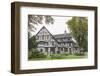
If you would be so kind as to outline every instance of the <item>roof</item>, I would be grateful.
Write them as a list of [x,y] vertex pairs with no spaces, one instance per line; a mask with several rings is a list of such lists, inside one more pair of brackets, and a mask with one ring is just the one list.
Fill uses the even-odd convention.
[[62,38],[71,37],[71,34],[69,33],[65,34],[62,34],[52,35],[56,38]]
[[69,33],[63,34],[59,34],[53,35],[49,32],[45,26],[43,26],[35,36],[37,36],[39,32],[43,29],[46,29],[53,38],[58,44],[61,43],[67,43],[65,42],[69,43],[73,43],[75,41],[71,40],[63,40],[59,41],[58,39],[67,38],[71,38],[71,34]]
[[38,32],[36,35],[37,36],[40,31],[45,28],[47,31],[48,31],[44,25]]
[[69,40],[65,41],[57,41],[60,43],[73,43],[73,41],[72,40]]

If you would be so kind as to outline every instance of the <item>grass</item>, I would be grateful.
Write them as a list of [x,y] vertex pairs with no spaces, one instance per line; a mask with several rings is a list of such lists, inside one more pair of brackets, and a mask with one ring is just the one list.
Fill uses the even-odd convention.
[[87,53],[83,54],[85,55],[78,55],[80,56],[75,55],[65,54],[53,54],[50,56],[45,57],[47,58],[33,58],[29,59],[30,61],[37,60],[55,60],[68,59],[78,59],[87,58]]

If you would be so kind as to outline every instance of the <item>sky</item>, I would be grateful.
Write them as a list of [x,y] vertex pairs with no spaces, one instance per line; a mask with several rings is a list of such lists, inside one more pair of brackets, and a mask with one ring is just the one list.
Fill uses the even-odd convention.
[[38,30],[39,31],[44,25],[52,35],[59,34],[64,34],[65,29],[66,30],[68,34],[70,32],[68,28],[68,25],[65,23],[73,17],[69,17],[65,16],[67,17],[63,16],[64,17],[58,16],[52,16],[55,21],[54,20],[54,24],[52,24],[48,25],[44,23],[42,24],[34,25],[37,30],[31,34],[33,35],[37,34]]

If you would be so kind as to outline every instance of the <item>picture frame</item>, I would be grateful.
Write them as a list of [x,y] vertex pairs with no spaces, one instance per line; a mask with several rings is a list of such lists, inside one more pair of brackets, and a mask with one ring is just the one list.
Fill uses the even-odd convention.
[[[11,72],[17,74],[33,73],[48,72],[68,71],[79,70],[97,69],[97,53],[98,55],[97,48],[97,32],[98,34],[97,27],[97,7],[92,6],[88,6],[70,5],[56,4],[40,3],[18,2],[14,2],[12,3],[11,4]],[[25,28],[27,32],[27,28],[24,27],[27,27],[28,20],[29,15],[44,15],[42,16],[48,15],[53,16],[58,15],[58,16],[62,15],[69,16],[83,16],[81,17],[87,16],[88,20],[88,54],[87,60],[88,59],[90,58],[91,62],[90,60],[89,65],[87,61],[85,62],[87,63],[82,63],[82,66],[79,60],[79,63],[77,60],[79,59],[73,60],[74,59],[68,61],[68,63],[66,58],[66,60],[57,60],[59,61],[54,60],[40,61],[40,63],[38,60],[36,64],[35,61],[33,61],[34,65],[28,65],[27,69],[26,67],[26,63],[21,61],[26,59],[24,58],[23,57],[27,55],[22,48],[22,47],[27,50],[29,50],[24,47],[26,47],[28,43],[26,44],[27,43],[23,43],[28,41],[23,39],[29,34],[25,35],[26,34],[22,32],[25,32]],[[69,65],[70,63],[74,63],[72,62],[76,62],[75,64]],[[91,45],[91,39],[89,38],[92,38],[93,42]],[[89,50],[89,49],[93,50],[92,53]],[[94,34],[92,36],[90,32],[91,32]],[[65,10],[66,14],[64,13],[63,13]],[[61,64],[57,64],[60,62],[61,62]],[[24,15],[28,15],[28,16],[24,16]],[[92,21],[92,25],[90,25],[91,23]],[[92,49],[89,47],[93,47]],[[20,36],[23,35],[24,37]],[[58,65],[55,67],[53,66]],[[63,12],[61,13],[62,10]],[[27,20],[26,22],[24,21]],[[23,25],[26,24],[25,26]],[[74,65],[77,64],[76,66]],[[28,12],[27,10],[28,8]],[[21,42],[22,40],[23,42]],[[64,61],[64,63],[62,62]],[[44,64],[46,63],[48,64]],[[34,10],[36,11],[33,11]],[[73,12],[74,11],[76,12]],[[26,14],[27,13],[29,14]],[[92,31],[91,30],[92,28]],[[24,54],[26,55],[23,55]],[[86,65],[83,65],[84,64]],[[65,66],[62,66],[63,65]]]

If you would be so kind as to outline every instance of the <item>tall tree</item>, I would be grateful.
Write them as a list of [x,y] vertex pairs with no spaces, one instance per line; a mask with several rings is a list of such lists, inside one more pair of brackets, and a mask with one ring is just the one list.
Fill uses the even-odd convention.
[[28,32],[32,32],[33,30],[33,33],[36,29],[34,25],[43,24],[44,23],[50,25],[48,24],[53,24],[54,22],[54,20],[51,16],[47,15],[28,15]]
[[72,17],[72,19],[67,21],[66,24],[68,24],[68,27],[73,37],[76,41],[79,47],[84,49],[84,51],[87,51],[87,46],[88,42],[87,44],[88,36],[88,19],[85,17]]

